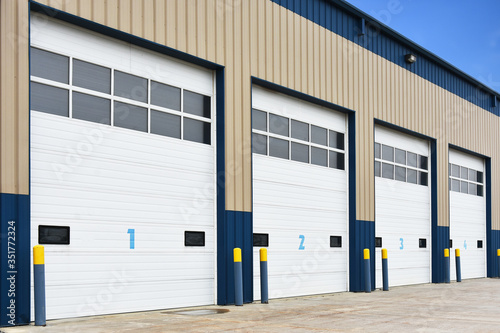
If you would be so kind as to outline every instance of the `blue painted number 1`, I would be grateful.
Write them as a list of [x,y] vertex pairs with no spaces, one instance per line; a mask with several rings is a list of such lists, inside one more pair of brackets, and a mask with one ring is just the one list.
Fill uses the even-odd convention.
[[128,233],[130,234],[130,249],[134,249],[135,247],[135,229],[128,229]]
[[305,250],[304,242],[305,240],[305,236],[303,235],[299,235],[299,237],[301,240],[301,242],[299,246],[299,250]]

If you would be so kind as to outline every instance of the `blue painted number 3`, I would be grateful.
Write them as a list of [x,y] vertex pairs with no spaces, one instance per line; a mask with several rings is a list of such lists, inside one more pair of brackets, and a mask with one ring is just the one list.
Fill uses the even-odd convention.
[[299,237],[301,240],[299,247],[299,250],[305,250],[304,242],[305,240],[305,236],[303,235],[299,235]]
[[134,249],[135,247],[135,229],[128,229],[128,232],[126,233],[130,234],[130,249]]
[[400,250],[403,250],[404,249],[403,238],[400,238]]

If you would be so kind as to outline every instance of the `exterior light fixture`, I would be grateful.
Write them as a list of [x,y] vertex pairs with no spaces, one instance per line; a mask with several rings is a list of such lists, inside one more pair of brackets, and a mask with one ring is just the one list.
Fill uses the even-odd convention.
[[405,55],[405,61],[410,64],[415,63],[417,59],[416,55],[415,55],[411,53]]

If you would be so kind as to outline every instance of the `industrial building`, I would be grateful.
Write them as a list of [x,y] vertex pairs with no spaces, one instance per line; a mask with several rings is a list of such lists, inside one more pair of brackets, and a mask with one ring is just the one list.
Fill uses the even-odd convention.
[[45,249],[47,319],[63,318],[217,304],[234,304],[233,247],[242,248],[244,302],[259,300],[259,248],[269,249],[269,298],[364,290],[363,248],[371,249],[372,289],[381,287],[381,248],[389,252],[389,281],[391,286],[445,282],[444,249],[461,249],[463,279],[499,276],[495,249],[500,248],[500,206],[491,204],[500,200],[500,94],[342,0],[0,0],[0,200],[1,326],[28,324],[33,317],[32,247],[40,243]]

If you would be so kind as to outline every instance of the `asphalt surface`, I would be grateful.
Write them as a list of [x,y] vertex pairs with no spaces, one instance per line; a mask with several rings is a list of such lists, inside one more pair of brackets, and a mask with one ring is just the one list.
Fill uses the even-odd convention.
[[500,332],[500,279],[474,279],[452,284],[428,284],[398,287],[394,287],[385,292],[378,290],[368,293],[341,293],[270,300],[269,304],[254,303],[241,306],[209,306],[185,309],[176,309],[47,321],[47,327],[21,326],[0,329],[3,333],[46,332],[66,332],[70,333],[89,332],[103,333],[112,332],[283,332],[291,333],[298,332]]

